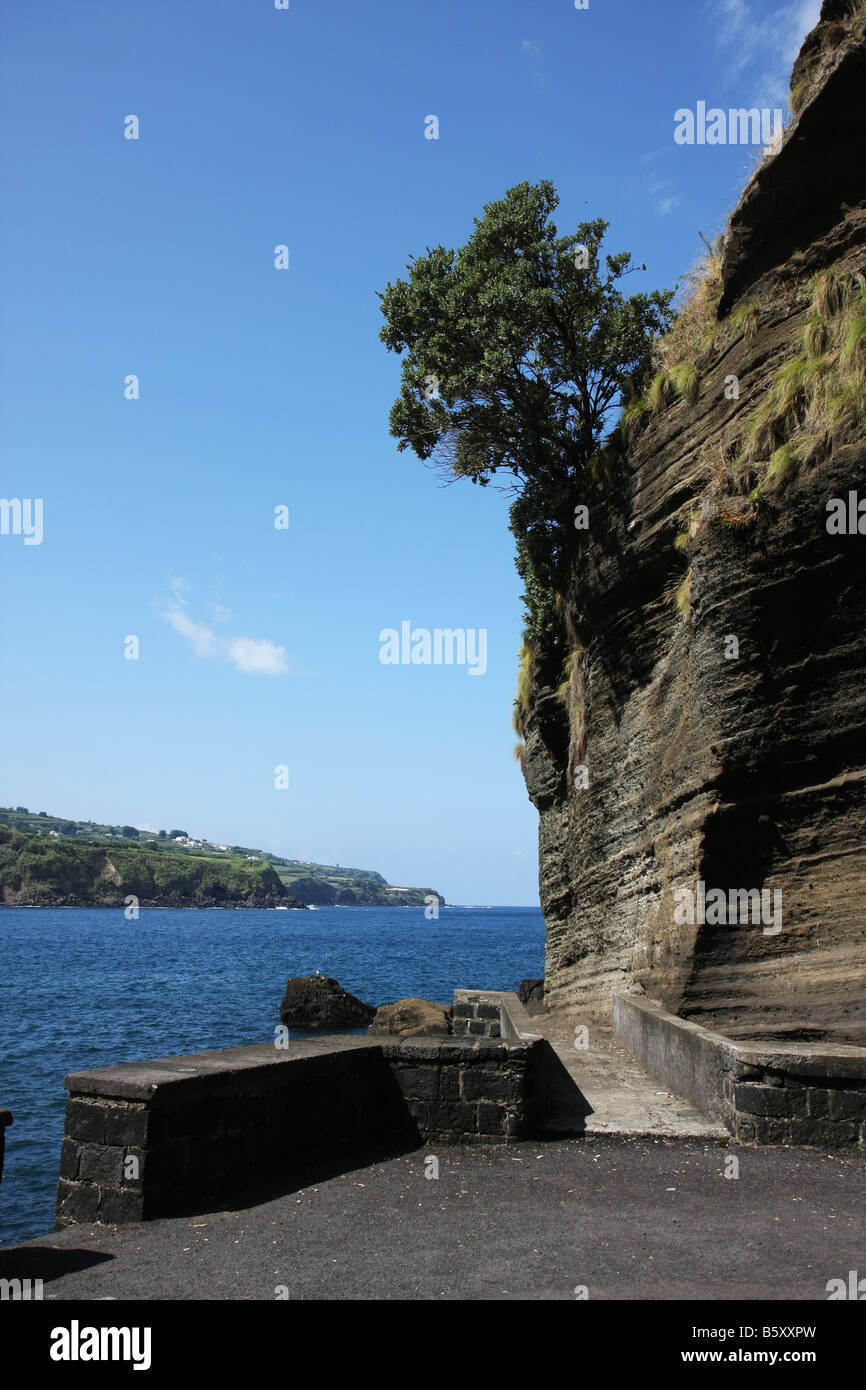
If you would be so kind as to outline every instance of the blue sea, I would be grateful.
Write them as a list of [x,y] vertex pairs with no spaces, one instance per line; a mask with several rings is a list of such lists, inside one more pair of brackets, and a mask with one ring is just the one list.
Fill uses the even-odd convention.
[[219,910],[142,910],[137,922],[127,921],[120,909],[0,909],[0,1104],[13,1112],[0,1195],[0,1245],[51,1231],[66,1099],[62,1078],[70,1072],[104,1065],[272,1041],[286,978],[320,972],[334,977],[355,996],[377,1005],[412,995],[451,1004],[454,988],[516,989],[522,979],[544,974],[544,922],[535,908],[443,908],[437,920],[426,921],[423,908],[322,908],[315,911]]

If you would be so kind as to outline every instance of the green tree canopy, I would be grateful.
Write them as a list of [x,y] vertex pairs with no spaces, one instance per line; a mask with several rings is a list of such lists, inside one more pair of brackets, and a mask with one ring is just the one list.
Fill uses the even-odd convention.
[[531,627],[550,623],[552,591],[561,584],[584,473],[603,443],[612,411],[630,385],[649,368],[653,335],[669,328],[674,290],[624,295],[618,284],[632,268],[630,252],[601,256],[601,246],[608,224],[600,219],[580,224],[575,234],[559,237],[550,216],[560,200],[551,181],[512,187],[502,200],[486,205],[467,244],[455,252],[438,245],[408,263],[409,278],[389,283],[380,298],[385,324],[379,336],[389,349],[404,354],[400,395],[390,411],[390,429],[401,451],[409,447],[423,460],[433,459],[449,478],[464,476],[485,486],[496,473],[505,473],[516,494],[511,515]]

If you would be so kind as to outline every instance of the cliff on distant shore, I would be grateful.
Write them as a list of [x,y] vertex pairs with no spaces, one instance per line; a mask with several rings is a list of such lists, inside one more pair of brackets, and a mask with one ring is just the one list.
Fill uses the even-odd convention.
[[424,906],[431,900],[435,899],[441,907],[445,905],[445,899],[432,888],[396,887],[389,884],[378,875],[340,879],[329,879],[319,875],[308,875],[293,877],[281,870],[281,877],[285,884],[308,905],[365,906]]
[[234,858],[224,860],[120,845],[107,849],[103,845],[26,835],[0,826],[0,904],[7,906],[88,906],[123,907],[130,896],[142,907],[206,908],[215,907],[273,908],[278,906],[300,908],[307,906],[288,891],[274,869],[267,863],[247,863]]

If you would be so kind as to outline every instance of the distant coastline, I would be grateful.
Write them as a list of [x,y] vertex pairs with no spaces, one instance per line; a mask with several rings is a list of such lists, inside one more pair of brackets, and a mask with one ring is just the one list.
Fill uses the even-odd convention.
[[157,908],[296,909],[325,906],[446,906],[444,897],[431,888],[393,887],[378,872],[291,860],[247,847],[194,839],[183,830],[144,831],[129,825],[111,827],[90,822],[77,822],[21,808],[0,808],[0,907],[100,907],[125,909],[131,918],[138,909]]

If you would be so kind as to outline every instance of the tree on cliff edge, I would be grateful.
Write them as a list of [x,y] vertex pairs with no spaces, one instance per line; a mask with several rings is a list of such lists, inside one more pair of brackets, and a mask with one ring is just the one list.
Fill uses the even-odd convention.
[[389,413],[390,433],[424,460],[433,459],[449,478],[466,477],[485,486],[494,474],[507,473],[516,496],[511,509],[511,528],[517,540],[517,567],[524,581],[529,630],[538,636],[555,626],[555,593],[561,590],[574,534],[574,507],[582,502],[582,477],[600,450],[611,415],[631,380],[647,371],[653,335],[670,327],[672,290],[625,296],[616,286],[632,267],[630,253],[600,256],[606,221],[583,222],[572,236],[559,237],[550,217],[559,200],[551,181],[511,188],[502,200],[488,204],[465,246],[455,252],[439,246],[408,262],[409,280],[399,279],[379,296],[386,323],[379,336],[390,350],[405,353],[400,394]]

